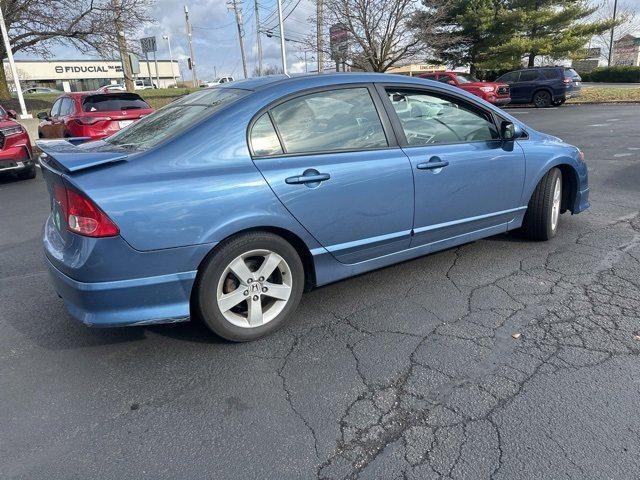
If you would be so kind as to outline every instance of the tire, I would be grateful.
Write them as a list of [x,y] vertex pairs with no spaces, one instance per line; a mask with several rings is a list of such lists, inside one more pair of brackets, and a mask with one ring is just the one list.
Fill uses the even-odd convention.
[[554,106],[558,106],[563,105],[566,101],[566,99],[561,99],[557,100],[553,100],[552,105]]
[[521,231],[526,238],[545,241],[551,239],[556,235],[559,223],[559,218],[561,210],[562,190],[562,176],[561,171],[557,168],[553,168],[545,174],[536,187],[529,202],[525,215]]
[[36,168],[34,164],[27,169],[18,173],[18,177],[22,179],[32,179],[36,178]]
[[[196,285],[195,307],[200,317],[211,331],[226,339],[238,342],[251,341],[267,335],[281,327],[296,309],[300,301],[305,281],[304,268],[299,255],[292,245],[282,238],[269,232],[252,232],[234,237],[224,242],[208,259],[201,269]],[[266,279],[259,276],[263,267],[267,270]]]
[[533,96],[533,102],[536,108],[546,108],[552,105],[552,97],[549,91],[545,90],[540,90],[535,92]]

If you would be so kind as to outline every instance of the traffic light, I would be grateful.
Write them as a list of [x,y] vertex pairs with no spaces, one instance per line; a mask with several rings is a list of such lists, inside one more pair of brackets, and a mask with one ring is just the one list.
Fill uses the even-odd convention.
[[189,56],[187,60],[188,62],[188,69],[191,70],[193,69],[192,61],[190,57]]

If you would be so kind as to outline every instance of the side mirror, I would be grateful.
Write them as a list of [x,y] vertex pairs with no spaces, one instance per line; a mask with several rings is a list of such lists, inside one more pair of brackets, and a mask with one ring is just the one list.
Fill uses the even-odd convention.
[[41,120],[46,120],[50,117],[49,116],[48,112],[41,112],[37,113],[37,118]]
[[522,129],[517,125],[509,121],[504,120],[501,124],[500,132],[502,140],[508,141],[512,141],[522,136]]
[[7,113],[10,118],[15,119],[17,118],[17,114],[15,110],[7,110]]

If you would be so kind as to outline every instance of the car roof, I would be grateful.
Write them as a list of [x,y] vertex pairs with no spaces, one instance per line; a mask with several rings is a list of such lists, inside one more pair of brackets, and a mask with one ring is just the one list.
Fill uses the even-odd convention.
[[441,86],[443,84],[423,78],[396,74],[364,72],[345,72],[343,73],[322,74],[320,75],[315,74],[285,75],[274,75],[252,78],[244,80],[237,80],[229,84],[223,84],[219,86],[210,88],[221,88],[240,89],[254,91],[262,90],[276,86],[289,87],[293,90],[323,86],[338,85],[348,83],[363,83],[367,82],[386,83],[396,83],[426,85],[425,84]]

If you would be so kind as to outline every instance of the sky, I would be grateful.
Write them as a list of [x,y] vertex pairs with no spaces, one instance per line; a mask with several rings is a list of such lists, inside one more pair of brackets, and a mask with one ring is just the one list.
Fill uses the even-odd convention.
[[[163,35],[169,35],[174,60],[178,60],[183,79],[191,79],[191,73],[187,68],[188,46],[185,24],[184,5],[188,6],[198,78],[202,80],[210,80],[217,76],[231,75],[238,79],[243,77],[243,73],[235,15],[228,7],[225,0],[156,0],[151,16],[156,18],[155,23],[128,37],[128,42],[136,42],[137,38],[156,35],[158,59],[169,59],[169,49],[166,41],[162,39]],[[308,0],[283,0],[285,38],[292,39],[286,42],[287,62],[290,73],[305,72],[304,55],[304,46],[291,40],[301,40],[311,32],[315,33],[315,26],[306,21],[315,14],[315,4]],[[247,59],[247,69],[250,77],[258,64],[254,0],[245,0],[242,4],[245,51]],[[278,36],[277,0],[259,0],[260,22],[264,29],[270,28]],[[263,65],[281,66],[279,38],[269,38],[262,33]],[[59,46],[53,50],[53,59],[68,59],[97,58],[97,56],[83,55],[72,47]],[[315,69],[315,52],[307,52],[309,70]],[[39,57],[17,54],[15,58],[32,59]]]
[[[162,39],[163,34],[170,36],[174,59],[179,60],[182,78],[186,80],[191,79],[191,72],[187,69],[188,47],[185,25],[184,4],[188,5],[193,32],[193,46],[199,80],[210,80],[217,76],[233,76],[237,79],[243,75],[235,16],[228,8],[225,0],[157,0],[151,16],[155,18],[156,22],[129,36],[128,41],[133,42],[144,36],[156,36],[159,59],[169,59],[168,43]],[[315,33],[315,25],[308,20],[315,16],[315,3],[311,0],[283,0],[285,37],[292,40],[286,42],[287,62],[291,73],[305,72],[304,51],[305,46],[295,42]],[[255,5],[254,0],[245,0],[242,4],[245,49],[249,77],[257,66],[258,60],[256,38]],[[278,21],[276,0],[258,0],[260,20],[263,29],[271,29],[278,35]],[[264,65],[281,66],[279,39],[261,34]],[[57,47],[53,52],[53,58],[62,59],[92,58],[77,51],[71,47]],[[640,12],[640,0],[619,0],[621,4]],[[308,52],[308,69],[316,69],[314,52]],[[592,0],[597,4],[614,0]],[[16,58],[38,58],[19,54]]]

